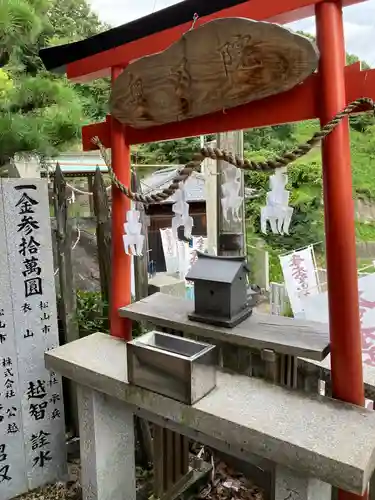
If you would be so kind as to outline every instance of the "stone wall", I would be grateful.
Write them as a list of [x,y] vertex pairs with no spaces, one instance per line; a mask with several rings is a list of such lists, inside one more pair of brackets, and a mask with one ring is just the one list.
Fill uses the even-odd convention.
[[355,219],[360,222],[368,222],[375,221],[375,204],[369,202],[364,200],[358,199],[356,200],[355,201]]

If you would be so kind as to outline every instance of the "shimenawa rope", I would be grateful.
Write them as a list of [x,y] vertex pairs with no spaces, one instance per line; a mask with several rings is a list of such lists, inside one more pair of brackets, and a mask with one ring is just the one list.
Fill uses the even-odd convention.
[[216,160],[223,160],[240,169],[252,171],[261,171],[265,172],[284,167],[307,154],[327,137],[343,119],[357,109],[363,106],[370,106],[375,113],[375,104],[372,99],[363,97],[352,102],[340,112],[318,131],[305,143],[297,146],[291,151],[285,153],[273,159],[257,162],[251,160],[243,159],[229,152],[217,148],[203,147],[199,152],[194,155],[192,160],[179,170],[169,186],[159,192],[151,194],[145,194],[134,192],[128,187],[122,184],[113,170],[106,150],[97,136],[91,140],[100,150],[102,156],[108,168],[109,175],[112,182],[124,195],[134,201],[146,204],[158,203],[167,199],[175,193],[179,188],[180,182],[185,182],[194,171],[198,171],[203,160],[209,158]]

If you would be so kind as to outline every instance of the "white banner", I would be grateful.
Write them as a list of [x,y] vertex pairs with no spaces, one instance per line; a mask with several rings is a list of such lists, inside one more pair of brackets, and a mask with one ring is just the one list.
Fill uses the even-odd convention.
[[[359,292],[359,308],[361,324],[363,362],[367,364],[375,367],[375,274],[371,274],[364,277],[359,278],[358,282]],[[304,316],[306,320],[315,321],[325,323],[329,323],[328,299],[328,295],[326,291],[314,297],[303,297],[303,301]]]
[[284,277],[286,289],[294,316],[297,317],[303,314],[303,310],[302,299],[307,296],[313,296],[319,294],[318,284],[314,262],[313,249],[311,246],[302,250],[296,251],[280,257],[280,261]]
[[168,274],[174,274],[178,272],[178,256],[177,243],[172,233],[172,228],[166,228],[164,229],[160,229],[162,244],[166,266],[166,270]]
[[166,266],[166,270],[168,274],[174,274],[179,272],[181,277],[184,278],[191,266],[195,261],[197,257],[196,252],[199,251],[204,252],[207,247],[207,238],[192,236],[192,246],[189,246],[189,243],[181,241],[177,241],[173,236],[171,228],[166,228],[164,229],[160,229],[162,243]]

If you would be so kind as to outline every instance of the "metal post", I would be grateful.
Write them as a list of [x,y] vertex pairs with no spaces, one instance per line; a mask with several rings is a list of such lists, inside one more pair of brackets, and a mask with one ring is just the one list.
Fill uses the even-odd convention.
[[[132,322],[119,316],[118,309],[131,303],[131,257],[124,252],[123,244],[124,224],[126,217],[126,213],[131,207],[130,200],[121,193],[116,186],[112,185],[112,208],[111,212],[112,226],[112,251],[111,274],[110,315],[110,325],[111,335],[130,340],[132,335]],[[111,161],[113,170],[123,184],[127,186],[131,185],[131,166],[130,147],[126,140],[126,136],[124,132],[124,127],[116,120],[112,118],[111,125]],[[123,69],[116,67],[112,69],[112,84]]]
[[[324,142],[322,146],[326,247],[331,348],[332,397],[359,405],[364,405],[364,394],[358,295],[358,285],[355,241],[354,208],[352,196],[352,184],[348,120],[346,118]],[[342,11],[341,2],[321,2],[316,7],[317,40],[320,51],[320,63],[319,72],[321,80],[321,108],[320,113],[322,126],[346,105],[346,98],[344,74],[345,58]],[[339,490],[338,500],[354,500],[362,497]]]

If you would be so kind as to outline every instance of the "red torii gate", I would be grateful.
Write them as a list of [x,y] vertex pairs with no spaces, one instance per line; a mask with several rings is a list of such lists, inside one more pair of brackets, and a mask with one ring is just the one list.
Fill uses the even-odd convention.
[[[363,0],[288,0],[269,2],[262,0],[219,0],[206,3],[196,0],[188,0],[124,26],[85,41],[41,51],[41,56],[49,70],[65,66],[68,79],[81,82],[111,74],[113,81],[130,61],[165,49],[191,27],[194,13],[200,14],[197,25],[222,17],[244,17],[283,24],[316,14],[317,42],[320,52],[319,72],[291,91],[230,110],[176,123],[141,130],[125,127],[109,116],[105,122],[87,126],[82,129],[84,150],[94,149],[91,138],[97,135],[105,146],[112,148],[112,167],[123,184],[130,185],[130,145],[135,144],[249,128],[317,118],[324,124],[349,103],[359,97],[370,97],[375,100],[375,70],[361,71],[359,63],[345,67],[345,54],[342,7],[358,3]],[[334,397],[360,405],[364,404],[355,237],[348,120],[344,120],[324,142],[322,148],[328,287],[330,322],[332,386]],[[131,203],[113,186],[112,203],[112,241],[111,334],[127,340],[131,338],[131,321],[119,317],[118,309],[131,302],[130,277],[130,257],[124,253],[122,239],[124,216]],[[339,491],[339,500],[358,498],[354,494]]]

